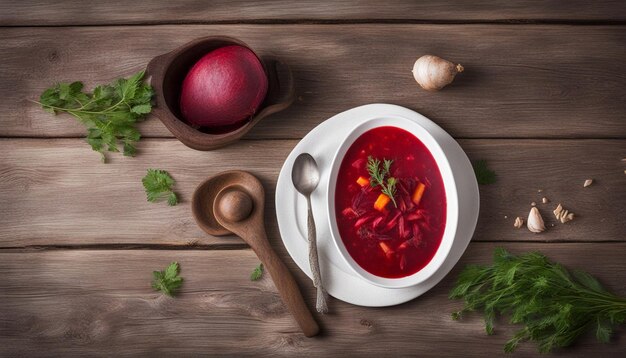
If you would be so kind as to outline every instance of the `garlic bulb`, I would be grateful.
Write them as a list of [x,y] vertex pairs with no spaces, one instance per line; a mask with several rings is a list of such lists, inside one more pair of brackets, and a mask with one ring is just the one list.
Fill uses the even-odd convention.
[[531,232],[536,233],[540,233],[544,231],[545,231],[545,225],[543,220],[539,211],[536,207],[532,207],[529,214],[527,221],[527,227]]
[[463,72],[464,68],[460,64],[456,64],[433,55],[424,55],[415,62],[412,72],[415,79],[420,86],[426,90],[431,91],[438,91],[453,81],[457,73]]

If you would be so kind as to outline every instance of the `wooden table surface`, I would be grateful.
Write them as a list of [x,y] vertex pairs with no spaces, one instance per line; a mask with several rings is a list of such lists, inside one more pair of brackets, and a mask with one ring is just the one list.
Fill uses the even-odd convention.
[[[622,1],[400,1],[318,2],[173,1],[131,2],[119,0],[92,2],[74,0],[54,2],[3,0],[0,9],[0,356],[190,355],[365,356],[498,356],[515,328],[502,319],[495,336],[486,336],[479,314],[455,323],[449,315],[463,305],[446,297],[459,271],[466,263],[489,263],[494,247],[502,246],[517,254],[536,249],[569,266],[588,270],[615,292],[626,296],[626,144],[626,3]],[[324,331],[318,338],[305,338],[283,305],[269,277],[252,283],[248,276],[259,260],[239,238],[206,236],[191,217],[190,200],[194,187],[207,177],[227,169],[246,169],[260,177],[268,193],[267,225],[271,242],[296,276],[311,308],[316,295],[310,282],[289,257],[279,237],[272,198],[280,166],[301,137],[330,116],[355,106],[375,102],[400,104],[428,116],[456,138],[471,159],[486,159],[499,176],[496,185],[482,186],[479,224],[469,247],[454,271],[428,293],[406,304],[387,308],[357,307],[332,299],[330,315],[316,316]],[[88,87],[144,69],[149,60],[192,39],[210,34],[240,37],[260,53],[278,56],[293,67],[298,97],[292,108],[266,119],[238,144],[208,153],[187,149],[153,116],[140,125],[143,137],[135,159],[112,154],[108,165],[84,142],[85,128],[66,115],[53,117],[29,101],[58,81],[83,80]],[[463,64],[467,70],[450,86],[437,94],[422,91],[409,72],[416,57],[430,52]],[[175,177],[182,202],[176,207],[147,203],[140,180],[148,167],[166,169]],[[186,281],[178,298],[168,298],[150,289],[151,272],[177,260]],[[588,335],[573,348],[556,351],[555,356],[625,356],[626,340],[623,336],[604,346]],[[539,235],[512,228],[516,216],[526,217],[533,200],[544,215],[549,231]],[[550,212],[560,202],[577,215],[573,223],[557,224]],[[515,356],[536,356],[535,344],[523,344]],[[590,188],[581,187],[588,177],[596,180]]]

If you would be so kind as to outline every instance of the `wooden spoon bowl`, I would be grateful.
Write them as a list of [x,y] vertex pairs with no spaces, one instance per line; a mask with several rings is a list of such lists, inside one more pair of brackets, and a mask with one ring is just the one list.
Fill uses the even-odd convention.
[[305,303],[296,281],[284,263],[272,248],[267,238],[264,225],[264,205],[265,195],[263,187],[259,180],[251,174],[243,171],[229,171],[217,175],[200,184],[193,195],[192,204],[192,212],[199,226],[208,233],[214,235],[222,235],[233,233],[242,238],[253,250],[261,261],[274,282],[282,299],[307,337],[318,335],[319,327]]
[[[243,171],[227,171],[221,173],[206,180],[197,187],[192,198],[192,213],[197,223],[202,230],[213,236],[222,236],[232,234],[232,232],[222,226],[217,220],[213,211],[213,204],[218,193],[224,188],[237,183],[251,181],[248,177],[252,175]],[[261,192],[263,196],[261,203],[264,201],[264,192],[261,185]],[[256,191],[258,192],[259,188],[255,186]]]
[[199,59],[212,50],[229,45],[237,45],[245,47],[254,52],[248,45],[238,39],[222,36],[210,36],[196,39],[168,53],[156,57],[150,61],[147,67],[147,72],[151,77],[151,84],[155,91],[156,106],[152,111],[176,138],[189,147],[198,150],[212,150],[227,145],[236,141],[244,135],[262,119],[269,115],[283,110],[290,106],[294,99],[294,88],[292,75],[288,65],[270,56],[257,56],[261,62],[268,78],[268,92],[257,113],[243,125],[218,132],[211,132],[207,129],[191,127],[182,117],[179,105],[180,95],[183,80],[191,68]]

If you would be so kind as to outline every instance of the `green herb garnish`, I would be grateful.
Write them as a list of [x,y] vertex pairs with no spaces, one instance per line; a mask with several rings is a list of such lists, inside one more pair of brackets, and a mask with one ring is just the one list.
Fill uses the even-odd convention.
[[597,339],[602,342],[608,342],[614,326],[623,323],[626,318],[626,298],[619,297],[609,292],[591,275],[582,271],[569,271],[559,264],[552,262],[543,255],[535,252],[516,256],[501,248],[496,248],[494,255],[494,262],[492,266],[469,265],[461,273],[455,286],[450,294],[450,298],[462,298],[466,302],[463,310],[453,313],[453,319],[459,319],[464,312],[479,310],[483,311],[487,334],[493,334],[496,314],[509,314],[511,323],[524,325],[506,344],[504,348],[505,352],[513,352],[521,341],[537,341],[540,353],[548,352],[555,348],[569,346],[583,333],[588,330],[595,331]]
[[142,180],[143,185],[149,202],[154,202],[160,199],[167,198],[168,205],[173,206],[178,203],[178,199],[172,188],[175,182],[173,178],[169,174],[169,173],[163,170],[153,169],[148,169],[146,175]]
[[370,176],[370,184],[372,187],[381,186],[381,192],[389,197],[393,201],[394,207],[398,207],[394,198],[396,192],[397,179],[393,177],[389,177],[385,180],[386,177],[390,175],[390,168],[394,160],[388,160],[383,158],[382,169],[380,160],[369,155],[367,165],[367,169]]
[[179,264],[177,262],[173,262],[163,271],[153,271],[154,281],[153,279],[152,286],[155,290],[160,291],[169,296],[174,296],[177,290],[179,289],[183,282],[183,278],[179,276],[180,268]]
[[151,101],[153,94],[152,87],[142,82],[145,71],[141,71],[127,79],[118,79],[111,84],[94,87],[93,93],[83,92],[83,82],[60,83],[46,90],[41,94],[39,103],[45,111],[55,114],[65,112],[75,117],[88,128],[87,141],[93,149],[101,154],[102,162],[106,162],[105,151],[118,152],[118,143],[123,143],[123,155],[128,156],[134,156],[136,152],[135,144],[140,138],[140,134],[135,126],[137,122],[145,117],[152,109]]
[[261,263],[253,270],[250,276],[250,280],[252,281],[256,281],[260,279],[262,277],[264,270],[263,264]]
[[474,170],[477,180],[478,184],[483,185],[487,185],[492,184],[496,182],[496,173],[488,168],[486,160],[478,160],[473,162],[473,166]]

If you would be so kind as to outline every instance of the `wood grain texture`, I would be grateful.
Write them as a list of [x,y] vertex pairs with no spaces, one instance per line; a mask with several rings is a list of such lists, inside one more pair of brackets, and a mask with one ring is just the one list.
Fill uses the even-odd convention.
[[[44,89],[59,81],[84,80],[88,87],[130,74],[145,67],[150,59],[198,37],[212,35],[227,35],[240,38],[262,55],[273,55],[287,62],[294,71],[297,100],[289,109],[265,119],[248,134],[246,138],[301,138],[316,125],[337,113],[359,105],[377,102],[399,104],[416,110],[435,121],[455,137],[472,138],[626,138],[626,127],[623,116],[626,112],[625,83],[622,60],[626,54],[626,26],[478,25],[416,25],[365,24],[359,25],[213,25],[32,28],[0,28],[0,112],[0,136],[49,137],[73,137],[85,135],[85,128],[66,116],[55,118],[27,100],[37,98]],[[463,64],[466,70],[448,87],[436,94],[419,89],[410,71],[417,56],[432,53]],[[144,137],[172,137],[158,120],[149,120],[140,126]]]
[[207,1],[187,0],[174,2],[162,0],[146,2],[129,2],[118,0],[103,2],[86,2],[78,0],[67,0],[60,2],[45,2],[34,0],[16,1],[6,0],[0,3],[0,26],[33,25],[82,25],[105,24],[184,23],[238,22],[255,21],[270,22],[274,21],[377,20],[458,21],[544,20],[551,21],[584,20],[605,20],[622,21],[626,19],[624,3],[617,0],[588,1],[578,0],[564,2],[556,0],[542,1],[529,0],[512,2],[492,0],[467,2],[458,0],[430,1],[415,1],[407,0],[387,2],[373,1],[319,1],[307,0],[295,2],[289,1],[267,1],[255,2],[239,0],[217,0]]
[[[451,321],[450,313],[461,308],[462,302],[448,300],[447,295],[460,269],[467,263],[490,263],[495,243],[472,243],[453,272],[432,290],[414,301],[398,306],[381,309],[363,308],[330,299],[331,313],[318,317],[324,333],[314,339],[305,338],[281,302],[276,290],[267,275],[260,281],[251,282],[248,275],[259,262],[250,250],[220,251],[112,251],[71,250],[23,253],[0,253],[0,354],[4,356],[86,356],[106,354],[120,356],[204,355],[239,356],[367,356],[378,357],[387,355],[472,357],[503,356],[503,345],[517,327],[508,325],[504,319],[496,324],[496,336],[486,337],[480,315],[472,315],[459,322]],[[608,288],[621,295],[626,295],[626,273],[623,269],[623,253],[626,249],[626,243],[583,244],[507,244],[503,246],[516,254],[539,249],[551,258],[571,267],[584,269],[597,276]],[[622,328],[616,340],[607,345],[596,342],[593,336],[586,336],[573,348],[559,351],[554,355],[573,357],[622,357],[625,346]],[[185,281],[179,296],[173,299],[162,296],[150,289],[151,271],[164,268],[172,260],[178,261]],[[309,305],[313,305],[315,293],[310,281],[291,263]],[[515,356],[536,356],[536,346],[526,342]]]
[[[212,153],[190,150],[174,139],[145,139],[139,142],[137,158],[127,158],[117,154],[110,157],[110,164],[101,164],[98,155],[81,139],[2,139],[0,145],[0,247],[20,247],[34,245],[104,245],[109,244],[142,245],[157,244],[186,246],[201,245],[242,245],[242,240],[226,237],[212,237],[202,232],[192,218],[190,201],[194,190],[203,180],[221,171],[245,168],[260,178],[266,190],[266,223],[270,240],[279,242],[274,203],[276,179],[284,160],[297,142],[292,140],[245,141]],[[460,144],[472,159],[486,159],[498,176],[496,184],[481,187],[481,212],[474,240],[491,241],[623,241],[626,230],[626,193],[624,189],[626,163],[620,160],[626,156],[626,140],[461,140]],[[147,168],[157,168],[169,171],[176,181],[175,190],[180,195],[181,203],[173,208],[163,203],[147,203],[141,182]],[[516,230],[512,227],[516,216],[526,217],[533,201],[537,204],[548,226],[548,232],[536,235],[525,229]],[[551,213],[558,202],[576,214],[576,220],[566,224],[558,224]],[[592,186],[583,189],[583,182],[590,177],[596,180]],[[546,205],[540,202],[545,195],[551,202]]]

